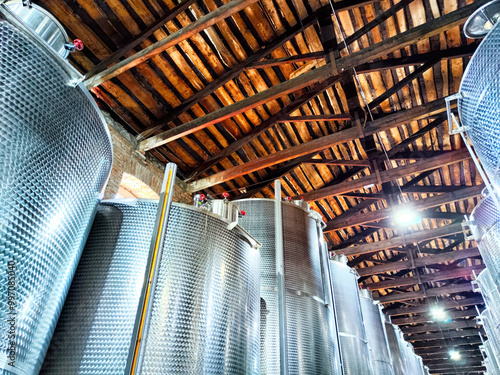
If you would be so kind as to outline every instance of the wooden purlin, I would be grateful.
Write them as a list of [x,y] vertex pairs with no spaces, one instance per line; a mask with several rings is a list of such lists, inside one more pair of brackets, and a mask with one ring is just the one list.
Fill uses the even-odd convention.
[[241,138],[233,142],[227,147],[217,154],[213,156],[204,162],[191,173],[188,177],[188,181],[198,176],[209,169],[223,159],[235,152],[253,139],[261,134],[283,118],[287,117],[288,115],[301,107],[318,95],[326,90],[334,84],[337,80],[335,77],[324,81],[311,89],[288,105],[251,130]]
[[[414,263],[415,267],[424,267],[426,266],[455,260],[480,257],[480,253],[478,247],[474,247],[466,249],[445,252],[435,255],[430,255],[417,258],[414,259]],[[401,261],[399,262],[390,262],[385,264],[377,265],[369,267],[359,268],[357,270],[360,276],[369,276],[382,273],[391,272],[395,272],[411,268],[411,261]],[[383,296],[389,298],[388,296]]]
[[[420,314],[407,318],[396,318],[392,319],[393,324],[400,325],[400,326],[413,324],[430,323],[431,319],[428,314]],[[464,310],[449,311],[449,316],[453,321],[457,319],[468,318],[475,318],[478,314],[475,308],[471,307]]]
[[188,187],[191,192],[200,191],[210,187],[246,174],[259,170],[290,160],[337,145],[365,136],[389,129],[406,123],[410,121],[415,121],[445,111],[445,103],[441,100],[437,100],[417,107],[392,113],[384,116],[376,120],[368,122],[362,135],[357,128],[350,128],[344,129],[332,134],[297,145],[243,164],[215,174],[208,177],[191,182]]
[[240,11],[259,0],[232,0],[214,11],[209,13],[193,22],[189,25],[183,28],[163,39],[159,40],[151,45],[131,56],[115,64],[103,71],[86,80],[84,83],[89,89],[97,86],[117,76],[146,61],[156,55],[166,50],[195,35],[205,29],[230,16]]
[[[391,316],[424,313],[428,313],[433,304],[429,303],[423,303],[405,307],[397,308],[385,309],[385,312]],[[439,306],[444,309],[450,309],[458,307],[464,307],[477,305],[485,303],[481,296],[475,296],[477,297],[463,298],[464,299],[445,300],[439,301]]]
[[[477,265],[479,266],[465,267],[457,267],[450,270],[431,273],[421,276],[422,282],[433,282],[453,279],[458,278],[472,277],[473,272],[478,273],[484,269],[485,265]],[[418,284],[418,280],[416,276],[411,276],[407,277],[400,277],[395,279],[382,281],[371,283],[364,283],[368,287],[372,290],[388,289],[411,286]]]
[[451,339],[463,337],[467,337],[478,336],[479,330],[475,328],[471,329],[463,329],[459,331],[445,331],[437,333],[433,333],[417,334],[409,335],[406,337],[406,341],[410,342],[423,341],[436,340],[444,338],[447,339]]
[[[422,210],[441,206],[445,204],[452,203],[461,200],[481,196],[481,193],[484,188],[484,185],[479,185],[455,190],[455,191],[428,198],[413,201],[409,203],[412,209],[417,210]],[[389,208],[385,209],[379,209],[374,211],[362,213],[348,219],[342,218],[336,218],[327,222],[324,232],[331,231],[375,221],[390,218],[393,213],[393,209]]]
[[459,293],[466,292],[473,292],[472,288],[471,283],[466,283],[464,284],[457,284],[444,287],[433,288],[429,288],[425,290],[425,292],[421,290],[414,292],[396,293],[396,292],[386,295],[379,297],[378,300],[382,303],[390,303],[407,301],[415,299],[423,299],[431,297],[443,296],[449,294]]
[[183,113],[198,102],[201,99],[210,95],[216,90],[238,76],[244,70],[250,67],[259,60],[271,53],[278,48],[281,47],[316,22],[319,14],[330,11],[327,7],[323,7],[306,18],[300,23],[288,30],[283,34],[278,37],[266,46],[255,52],[246,59],[235,66],[228,71],[224,73],[188,99],[180,105],[171,113],[159,120],[149,128],[140,134],[137,139],[141,140],[146,139],[156,132],[165,128],[167,124],[179,117]]
[[469,320],[458,320],[454,322],[446,323],[438,324],[440,323],[434,323],[426,324],[422,326],[410,326],[401,328],[405,335],[409,334],[413,334],[431,332],[437,332],[458,329],[463,329],[477,327],[481,325],[474,319]]

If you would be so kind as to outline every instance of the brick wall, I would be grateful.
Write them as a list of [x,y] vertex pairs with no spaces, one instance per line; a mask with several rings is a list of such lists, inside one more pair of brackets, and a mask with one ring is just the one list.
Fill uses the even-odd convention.
[[[113,123],[113,120],[105,113],[104,113],[110,132],[113,145],[114,160],[110,178],[105,193],[105,199],[113,198],[119,189],[123,173],[127,173],[142,181],[159,195],[163,178],[163,169],[161,164],[147,159],[139,152],[135,148],[131,142],[131,136],[122,129],[116,128]],[[174,188],[174,192],[173,201],[189,204],[192,204],[192,195],[184,191],[182,187],[184,183],[176,178],[176,184]]]

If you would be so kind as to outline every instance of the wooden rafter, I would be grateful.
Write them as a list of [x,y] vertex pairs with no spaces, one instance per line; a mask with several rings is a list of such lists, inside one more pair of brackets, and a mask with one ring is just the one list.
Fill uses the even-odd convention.
[[327,148],[378,132],[386,130],[406,123],[410,121],[415,121],[445,111],[445,103],[441,100],[438,100],[413,108],[396,112],[382,117],[373,121],[368,122],[362,133],[356,128],[348,128],[326,136],[264,156],[260,158],[226,170],[196,181],[190,182],[189,187],[190,192],[200,191],[210,187],[243,175],[262,169],[315,152],[321,151]]
[[215,10],[191,23],[187,26],[181,29],[165,38],[159,40],[151,45],[131,56],[115,64],[103,71],[86,80],[85,85],[89,88],[93,88],[114,77],[142,63],[156,55],[199,33],[203,30],[257,2],[259,0],[233,0],[223,5]]
[[[167,131],[147,139],[140,143],[141,150],[148,150],[203,129],[215,123],[240,113],[245,109],[253,108],[253,106],[261,104],[290,92],[292,87],[301,88],[313,83],[321,81],[333,75],[332,61],[323,66],[282,83],[245,99]],[[335,60],[336,70],[348,70],[362,64],[384,56],[408,45],[433,36],[453,27],[461,24],[481,5],[487,2],[486,0],[480,0],[436,19],[431,20],[423,25],[416,27],[398,35],[344,57]],[[145,60],[139,62],[129,61],[130,65],[136,65]],[[119,71],[117,67],[122,62],[110,68]],[[244,0],[233,0],[230,4],[238,1],[242,2]]]

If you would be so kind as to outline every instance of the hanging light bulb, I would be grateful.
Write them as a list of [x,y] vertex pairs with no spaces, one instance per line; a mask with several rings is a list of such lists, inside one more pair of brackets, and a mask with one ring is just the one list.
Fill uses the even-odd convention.
[[397,207],[394,209],[393,220],[396,225],[399,226],[405,227],[416,224],[422,220],[417,210],[412,207],[408,205],[403,206]]
[[461,355],[458,351],[452,350],[449,353],[451,361],[452,360],[457,361],[461,359]]

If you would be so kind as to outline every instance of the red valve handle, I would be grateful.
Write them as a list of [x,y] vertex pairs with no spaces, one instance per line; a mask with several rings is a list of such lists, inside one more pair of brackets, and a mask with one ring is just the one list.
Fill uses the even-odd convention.
[[83,42],[79,39],[75,39],[73,42],[74,45],[76,50],[80,51],[83,50],[84,46]]
[[206,199],[206,198],[205,194],[201,194],[199,197],[201,201],[207,200]]
[[228,198],[230,194],[226,192],[222,193],[223,198],[227,198],[226,199]]
[[300,198],[302,199],[300,200],[304,200],[304,197],[302,195]]
[[293,200],[292,199],[291,195],[290,197],[289,195],[286,199],[289,201]]
[[240,210],[240,214],[243,216],[247,215],[245,214],[247,213],[243,210]]

